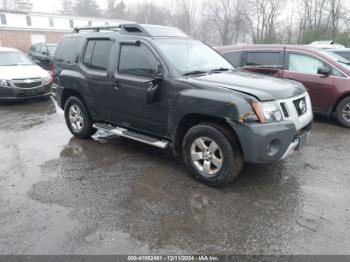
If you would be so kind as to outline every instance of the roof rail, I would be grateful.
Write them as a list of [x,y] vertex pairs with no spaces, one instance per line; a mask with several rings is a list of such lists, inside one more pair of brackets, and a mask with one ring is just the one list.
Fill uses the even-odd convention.
[[123,34],[135,34],[147,36],[151,36],[142,26],[138,24],[128,23],[129,24],[110,25],[106,26],[86,27],[78,27],[74,29],[73,33],[78,33],[81,31],[92,31],[96,32],[105,31],[117,31]]

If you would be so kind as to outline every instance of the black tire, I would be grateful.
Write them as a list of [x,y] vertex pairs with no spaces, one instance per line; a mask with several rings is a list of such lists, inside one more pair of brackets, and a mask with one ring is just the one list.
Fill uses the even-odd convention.
[[[97,132],[97,129],[93,128],[93,122],[84,104],[78,97],[73,96],[69,98],[68,98],[65,104],[64,111],[65,118],[66,124],[71,133],[76,137],[83,139],[88,139]],[[80,129],[75,128],[73,123],[71,122],[70,117],[70,109],[73,107],[80,110],[81,114],[79,114],[81,121],[82,124]]]
[[[184,163],[194,178],[205,184],[215,187],[223,186],[227,185],[237,178],[241,171],[244,164],[244,162],[239,145],[231,131],[220,125],[209,123],[203,123],[189,129],[184,138],[182,144],[182,152]],[[218,158],[220,158],[222,164],[218,171],[208,175],[207,171],[202,171],[197,167],[201,167],[202,160],[196,161],[191,157],[192,153],[196,153],[197,149],[201,151],[199,147],[197,148],[197,140],[201,141],[202,138],[208,139],[206,142],[210,143],[206,146],[209,148],[211,144],[210,140],[214,141],[219,148],[216,152]],[[210,168],[218,169],[217,167],[211,163]],[[203,160],[203,170],[204,170],[204,161],[211,161],[209,155],[209,159]],[[206,153],[201,152],[202,156]],[[221,158],[218,156],[222,155]]]
[[350,115],[348,115],[348,119],[344,113],[344,111],[348,111],[350,114],[350,96],[349,96],[340,101],[336,109],[336,116],[339,123],[343,126],[347,128],[350,128]]

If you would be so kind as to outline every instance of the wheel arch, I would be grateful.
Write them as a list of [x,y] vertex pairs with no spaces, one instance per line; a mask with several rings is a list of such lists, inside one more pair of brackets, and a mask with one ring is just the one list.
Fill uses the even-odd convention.
[[190,128],[201,123],[211,123],[218,124],[224,127],[232,133],[232,134],[235,138],[241,150],[241,147],[242,149],[239,138],[236,133],[234,129],[230,126],[226,119],[203,114],[195,113],[191,113],[186,115],[179,121],[179,123],[176,128],[173,135],[173,152],[175,156],[180,156],[181,154],[181,149],[182,141],[185,135]]
[[339,97],[333,106],[331,111],[330,113],[331,115],[336,112],[338,106],[341,101],[348,97],[350,97],[350,90],[349,92],[342,94],[343,95]]

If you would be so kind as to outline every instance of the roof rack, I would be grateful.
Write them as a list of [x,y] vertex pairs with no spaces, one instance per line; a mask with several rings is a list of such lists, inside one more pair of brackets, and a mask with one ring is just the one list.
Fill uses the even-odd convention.
[[135,35],[153,37],[189,37],[185,33],[180,30],[176,28],[164,26],[154,25],[142,25],[134,23],[124,23],[126,24],[110,25],[106,26],[86,27],[78,27],[74,29],[73,33],[78,33],[82,31],[95,31],[93,32],[108,31],[117,32],[124,35]]
[[78,33],[82,31],[92,31],[96,32],[105,31],[110,31],[119,32],[123,34],[131,34],[129,33],[147,36],[151,36],[143,27],[137,24],[128,23],[128,24],[111,25],[107,26],[86,27],[78,27],[74,29],[73,33]]

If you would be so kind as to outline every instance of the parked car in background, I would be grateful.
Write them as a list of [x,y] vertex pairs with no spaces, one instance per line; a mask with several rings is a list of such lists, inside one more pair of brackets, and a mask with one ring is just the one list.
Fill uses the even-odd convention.
[[343,49],[328,49],[327,51],[333,52],[334,53],[350,61],[350,48],[345,48]]
[[37,65],[25,54],[15,49],[0,47],[0,101],[10,101],[23,100],[35,98],[46,98],[50,96],[51,92],[51,78],[48,72]]
[[216,48],[232,64],[242,70],[266,74],[294,80],[301,82],[307,89],[311,97],[314,112],[325,114],[329,116],[335,115],[339,123],[344,126],[350,128],[350,62],[344,58],[326,50],[303,46],[265,45],[253,45],[249,46],[225,47]]
[[[67,35],[61,40],[57,49],[52,67],[58,105],[64,110],[67,127],[74,136],[85,139],[91,137],[98,129],[163,149],[170,148],[175,154],[182,157],[191,174],[197,179],[211,186],[224,185],[234,180],[239,174],[244,162],[255,163],[268,163],[281,160],[295,150],[301,149],[306,142],[313,120],[310,98],[303,85],[297,82],[238,71],[218,53],[203,43],[192,39],[176,28],[132,24],[117,26],[77,29],[75,34]],[[289,115],[283,114],[283,110],[288,110]]]
[[329,41],[318,41],[312,42],[309,46],[315,47],[323,49],[340,49],[347,48],[344,45],[337,43],[332,40],[327,40]]
[[33,61],[44,69],[46,70],[50,70],[52,61],[57,45],[55,44],[39,43],[35,43],[37,44],[32,45],[28,53],[29,57],[32,58]]

